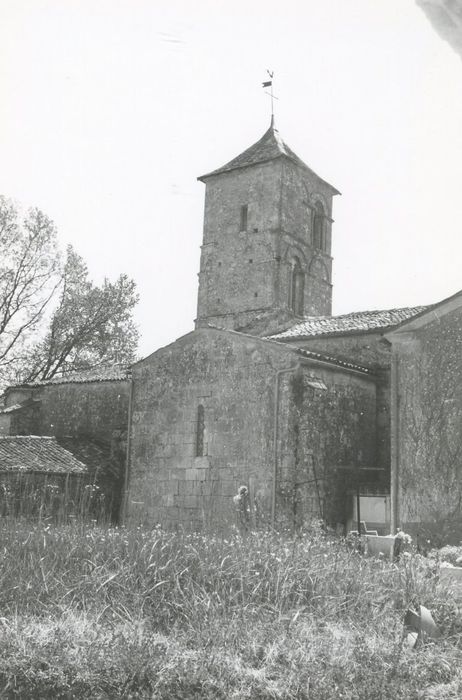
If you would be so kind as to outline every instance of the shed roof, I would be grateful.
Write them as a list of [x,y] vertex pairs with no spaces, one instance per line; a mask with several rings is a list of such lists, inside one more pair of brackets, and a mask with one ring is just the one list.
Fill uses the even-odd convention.
[[259,140],[236,157],[224,165],[217,169],[199,177],[199,180],[204,181],[211,176],[262,163],[276,159],[285,156],[300,166],[314,175],[332,190],[333,194],[340,194],[338,190],[321,178],[302,161],[282,139],[274,125],[274,119],[272,119],[270,127]]
[[0,436],[0,472],[18,472],[29,473],[36,472],[60,474],[83,474],[87,472],[87,468],[85,464],[74,457],[70,451],[59,445],[55,437],[35,436]]
[[410,318],[430,307],[420,306],[416,307],[406,307],[397,309],[354,312],[337,316],[312,316],[306,317],[289,328],[279,333],[267,337],[274,340],[285,340],[300,339],[318,336],[351,334],[375,331],[385,331]]

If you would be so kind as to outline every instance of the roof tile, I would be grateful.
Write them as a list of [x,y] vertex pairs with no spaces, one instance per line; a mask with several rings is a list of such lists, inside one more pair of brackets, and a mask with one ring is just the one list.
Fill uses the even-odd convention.
[[310,316],[283,331],[267,337],[276,340],[284,340],[299,339],[317,336],[356,333],[388,329],[430,307],[419,306],[417,307],[408,307],[396,309],[354,312],[337,316]]
[[16,387],[30,387],[71,383],[82,383],[112,381],[122,381],[129,378],[129,373],[130,365],[124,364],[115,364],[111,365],[102,366],[65,373],[50,379],[41,380],[37,380],[30,382],[17,384]]
[[[199,177],[198,180],[203,180],[211,176],[241,168],[273,160],[282,156],[285,156],[306,170],[314,174],[320,179],[285,143],[280,136],[272,121],[271,126],[258,141],[226,164],[215,170]],[[339,194],[337,190],[326,182],[326,183],[335,193]]]
[[0,436],[0,472],[10,471],[29,472],[86,474],[87,470],[86,465],[74,457],[71,452],[59,445],[54,437],[34,436]]

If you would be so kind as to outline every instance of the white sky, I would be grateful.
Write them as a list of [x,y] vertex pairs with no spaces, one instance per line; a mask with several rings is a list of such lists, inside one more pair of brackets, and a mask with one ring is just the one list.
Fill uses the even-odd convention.
[[257,140],[269,126],[269,103],[261,87],[267,66],[276,71],[277,125],[283,138],[309,166],[343,192],[334,202],[334,313],[429,303],[461,289],[462,217],[462,65],[459,57],[439,38],[413,0],[79,0],[0,0],[0,193],[43,209],[57,224],[63,246],[69,242],[84,256],[96,281],[125,271],[136,280],[141,297],[137,317],[142,334],[141,353],[145,354],[189,331],[195,316],[204,188],[195,178],[225,163]]

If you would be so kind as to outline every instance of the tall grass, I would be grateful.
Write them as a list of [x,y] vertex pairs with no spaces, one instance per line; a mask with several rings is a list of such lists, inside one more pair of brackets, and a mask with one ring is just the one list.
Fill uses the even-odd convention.
[[[462,697],[460,628],[457,602],[439,587],[436,572],[423,557],[412,555],[396,563],[364,558],[353,549],[315,529],[296,538],[272,533],[254,533],[244,537],[232,532],[227,539],[204,535],[93,527],[81,525],[54,527],[9,520],[0,527],[2,554],[0,590],[1,639],[0,690],[4,697],[173,698],[386,698]],[[418,601],[431,609],[444,634],[442,641],[415,651],[403,646],[403,612]]]
[[50,521],[56,524],[61,524],[77,520],[86,520],[109,521],[112,507],[112,501],[109,494],[97,484],[90,481],[86,477],[79,474],[62,474],[36,473],[12,471],[0,473],[0,518],[4,521],[8,519],[15,520],[19,518],[41,521]]

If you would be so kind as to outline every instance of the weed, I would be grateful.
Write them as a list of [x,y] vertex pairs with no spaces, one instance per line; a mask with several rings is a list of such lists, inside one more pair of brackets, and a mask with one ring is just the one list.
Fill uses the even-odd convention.
[[[232,534],[226,538],[202,534],[173,534],[160,530],[112,528],[82,523],[58,526],[8,519],[0,523],[2,555],[0,574],[0,694],[6,698],[274,698],[376,700],[447,697],[462,685],[461,625],[456,603],[439,590],[435,566],[421,555],[410,554],[396,563],[367,558],[318,529],[292,537],[270,533]],[[407,605],[417,600],[432,610],[448,638],[415,651],[402,646],[402,618]]]

